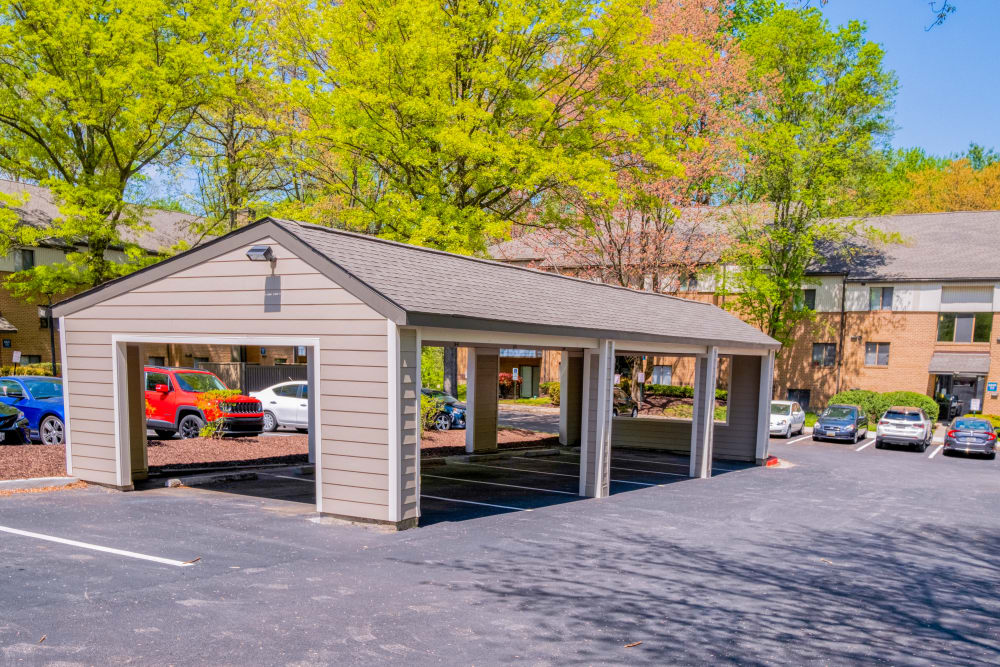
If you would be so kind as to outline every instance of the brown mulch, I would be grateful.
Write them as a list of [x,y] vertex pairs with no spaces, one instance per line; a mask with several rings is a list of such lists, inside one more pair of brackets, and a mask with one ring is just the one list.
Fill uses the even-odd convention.
[[[445,431],[424,431],[421,437],[421,453],[423,457],[451,456],[465,453],[465,430],[455,430]],[[554,447],[559,446],[558,436],[524,429],[514,429],[504,428],[497,431],[498,449],[513,449],[531,447]]]
[[52,486],[35,488],[0,490],[0,497],[4,497],[19,494],[31,494],[46,493],[56,491],[79,489],[87,488],[87,482],[78,481],[70,484],[58,486]]
[[2,445],[0,449],[0,480],[66,476],[66,456],[64,446],[42,445]]
[[162,469],[180,469],[206,467],[238,467],[250,465],[268,465],[275,464],[290,465],[306,463],[308,459],[308,435],[248,437],[214,439],[204,438],[160,440],[153,438],[148,439],[148,463],[150,472],[155,473]]
[[[639,405],[639,415],[662,416],[664,409],[676,405],[687,405],[693,408],[694,400],[691,398],[682,398],[659,396],[647,396]],[[725,401],[716,400],[716,406],[721,407],[726,405]]]

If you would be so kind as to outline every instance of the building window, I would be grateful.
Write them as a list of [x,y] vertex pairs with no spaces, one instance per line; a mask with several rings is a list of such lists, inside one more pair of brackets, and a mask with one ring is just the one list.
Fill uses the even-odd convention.
[[41,355],[22,355],[20,363],[22,365],[41,364]]
[[40,328],[43,329],[48,329],[49,325],[49,322],[48,317],[41,317],[39,318]]
[[884,310],[892,310],[893,295],[894,287],[870,287],[870,293],[869,310],[873,311]]
[[275,358],[274,361],[275,365],[282,365],[287,364],[287,358]]
[[148,365],[153,366],[165,366],[165,357],[161,356],[148,356]]
[[668,365],[654,365],[651,376],[651,384],[658,385],[668,385],[672,384],[672,366]]
[[965,343],[974,342],[989,343],[991,338],[993,313],[939,313],[937,342],[950,342]]
[[828,367],[834,366],[836,362],[836,344],[830,343],[814,343],[812,351],[812,362],[813,366]]
[[811,310],[815,310],[816,306],[816,288],[802,289],[802,303],[805,309]]
[[865,366],[888,366],[890,345],[889,343],[866,343],[865,354]]
[[210,361],[210,357],[197,356],[193,358],[193,362],[194,364],[203,363],[209,363]]
[[14,251],[14,270],[17,271],[29,270],[35,266],[35,251],[32,249],[19,249]]

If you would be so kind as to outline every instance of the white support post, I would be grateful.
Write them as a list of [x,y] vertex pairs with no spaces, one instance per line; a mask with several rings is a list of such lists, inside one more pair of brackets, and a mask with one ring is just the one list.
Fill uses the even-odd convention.
[[391,320],[387,320],[388,384],[387,392],[388,404],[388,473],[387,488],[388,512],[387,519],[391,522],[400,522],[402,500],[401,487],[401,468],[402,442],[400,424],[401,419],[400,384],[400,340],[398,326]]
[[581,460],[579,494],[588,497],[601,498],[609,495],[610,451],[613,401],[612,392],[612,380],[614,368],[614,342],[610,340],[601,340],[597,350],[586,350],[583,359],[583,392],[581,430]]
[[767,356],[761,358],[761,366],[758,402],[759,400],[758,413],[756,451],[755,458],[758,465],[765,463],[768,456],[769,439],[770,405],[773,393],[773,377],[775,357],[775,353],[772,349]]
[[693,478],[707,478],[711,476],[711,467],[713,452],[715,394],[718,368],[718,348],[713,346],[709,350],[707,354],[698,356],[696,362],[693,415],[692,420],[690,465],[689,476]]
[[559,443],[564,446],[574,446],[579,444],[580,438],[583,359],[582,352],[574,350],[563,350],[561,354],[560,373],[560,382]]

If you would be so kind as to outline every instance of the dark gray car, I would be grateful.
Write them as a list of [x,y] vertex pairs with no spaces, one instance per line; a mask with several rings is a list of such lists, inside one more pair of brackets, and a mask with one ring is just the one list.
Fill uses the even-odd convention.
[[994,459],[996,455],[996,448],[997,433],[989,420],[975,417],[958,417],[953,420],[949,426],[944,443],[943,454],[958,452],[984,454],[990,459]]

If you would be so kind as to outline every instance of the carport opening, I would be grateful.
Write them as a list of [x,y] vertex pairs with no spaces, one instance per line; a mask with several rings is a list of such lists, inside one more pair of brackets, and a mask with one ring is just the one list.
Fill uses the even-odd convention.
[[296,502],[312,508],[316,507],[315,446],[315,415],[309,396],[316,395],[312,365],[314,353],[312,345],[277,345],[250,341],[236,345],[194,340],[156,342],[147,340],[140,342],[118,341],[116,375],[118,388],[120,452],[123,475],[138,489],[162,488],[171,480],[180,480],[183,486]]

